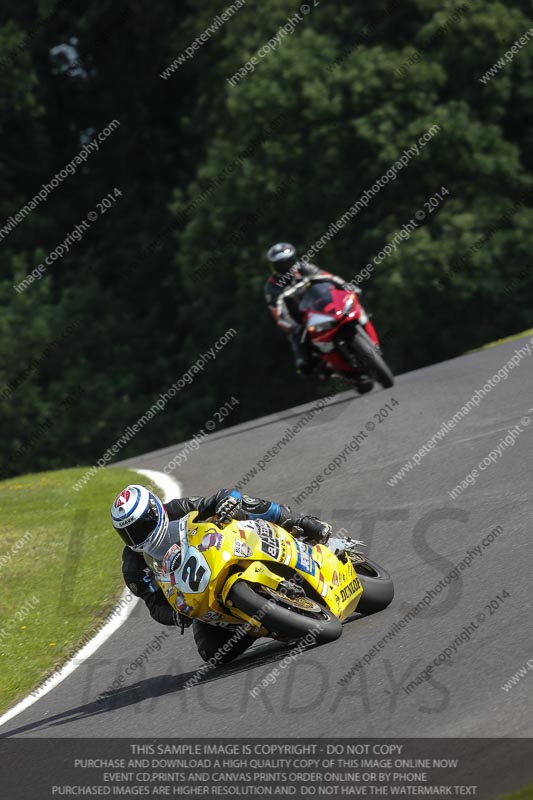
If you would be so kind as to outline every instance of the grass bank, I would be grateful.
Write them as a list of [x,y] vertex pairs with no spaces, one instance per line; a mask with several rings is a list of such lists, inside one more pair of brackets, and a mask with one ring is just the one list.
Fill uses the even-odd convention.
[[84,473],[85,469],[69,469],[14,478],[0,483],[0,579],[2,586],[0,597],[0,655],[2,659],[2,678],[0,692],[0,713],[35,689],[47,673],[67,661],[87,631],[101,624],[124,589],[121,572],[122,543],[110,525],[109,512],[114,496],[129,482],[140,482],[138,474],[128,470],[101,469],[80,492],[73,491],[72,486]]

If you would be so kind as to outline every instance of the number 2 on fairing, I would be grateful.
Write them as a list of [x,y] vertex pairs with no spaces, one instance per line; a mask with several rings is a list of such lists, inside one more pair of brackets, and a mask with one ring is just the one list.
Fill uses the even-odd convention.
[[182,580],[187,581],[192,592],[198,592],[201,579],[207,570],[203,567],[199,566],[195,556],[191,556],[184,565],[182,573]]
[[186,594],[188,593],[197,594],[203,592],[208,584],[211,574],[210,567],[202,553],[192,546],[186,554],[186,559],[176,582],[179,589]]

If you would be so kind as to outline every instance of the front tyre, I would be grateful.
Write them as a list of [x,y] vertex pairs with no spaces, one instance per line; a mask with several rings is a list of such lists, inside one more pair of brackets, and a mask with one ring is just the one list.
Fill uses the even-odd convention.
[[303,638],[311,634],[316,644],[324,644],[338,639],[343,631],[340,620],[328,609],[306,598],[292,601],[265,587],[256,588],[241,579],[232,586],[228,597],[232,604],[251,617],[258,619],[271,635],[286,638]]
[[372,614],[380,611],[384,609],[391,603],[394,596],[394,589],[393,582],[388,572],[379,565],[367,559],[364,561],[353,565],[363,588],[363,594],[357,606],[356,611],[363,614]]
[[357,359],[363,370],[376,379],[379,384],[384,388],[391,388],[394,384],[394,378],[393,374],[380,353],[364,329],[358,327],[354,336],[352,343],[352,347]]

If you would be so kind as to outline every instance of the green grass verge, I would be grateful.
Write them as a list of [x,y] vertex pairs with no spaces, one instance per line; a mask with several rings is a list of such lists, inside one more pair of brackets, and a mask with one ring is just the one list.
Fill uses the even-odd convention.
[[502,796],[498,800],[533,800],[533,784],[519,791],[510,795]]
[[0,691],[0,713],[25,696],[52,670],[67,661],[76,647],[85,643],[83,637],[86,632],[98,627],[105,618],[124,588],[121,572],[122,543],[110,525],[109,510],[116,494],[129,482],[139,482],[139,474],[126,470],[112,469],[100,470],[79,493],[72,489],[72,484],[84,474],[85,469],[70,469],[15,478],[0,483],[0,579],[2,587],[0,598],[0,653],[2,664],[2,677]]
[[503,338],[495,341],[484,345],[481,347],[467,352],[466,354],[474,353],[497,346],[498,345],[514,341],[529,335],[532,336],[533,334],[533,328],[505,338]]

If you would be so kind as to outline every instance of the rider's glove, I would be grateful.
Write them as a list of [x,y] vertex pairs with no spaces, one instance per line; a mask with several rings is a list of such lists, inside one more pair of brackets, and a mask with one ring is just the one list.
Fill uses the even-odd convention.
[[144,575],[143,580],[148,587],[151,593],[155,593],[159,587],[155,581],[155,575],[153,571],[148,568],[143,568]]
[[235,517],[236,513],[242,508],[242,495],[234,489],[230,494],[218,503],[215,512],[219,523],[225,524]]
[[311,515],[302,515],[297,518],[296,523],[297,527],[301,528],[303,532],[303,537],[310,542],[314,542],[322,544],[326,544],[332,532],[332,526]]

